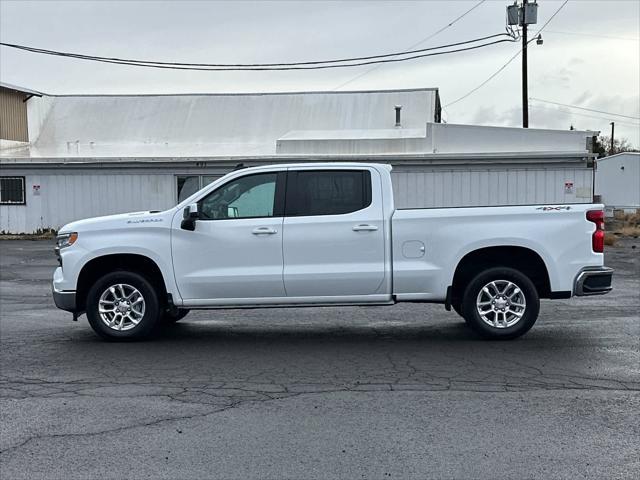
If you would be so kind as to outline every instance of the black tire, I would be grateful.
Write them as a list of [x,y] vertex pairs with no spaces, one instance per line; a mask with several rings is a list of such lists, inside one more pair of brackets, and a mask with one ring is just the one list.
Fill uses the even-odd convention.
[[464,322],[468,324],[468,322],[463,313],[461,301],[457,301],[459,302],[452,303],[451,307],[462,319]]
[[[123,270],[109,273],[97,280],[89,290],[86,301],[86,312],[89,323],[95,332],[103,339],[113,341],[130,341],[144,339],[150,335],[159,321],[161,310],[158,295],[151,282],[138,273]],[[125,284],[138,290],[144,301],[144,312],[138,324],[127,330],[119,331],[109,327],[102,319],[98,310],[101,295],[112,285]]]
[[[503,267],[497,267],[483,271],[473,278],[467,286],[463,295],[462,306],[462,313],[468,325],[476,332],[485,338],[496,339],[511,339],[519,337],[531,329],[537,319],[539,312],[539,297],[536,287],[528,277],[519,271],[511,268]],[[495,281],[499,287],[506,285],[501,281],[513,283],[520,291],[507,301],[517,303],[504,306],[507,312],[512,308],[523,315],[518,319],[512,314],[499,312],[493,313],[494,305],[500,310],[499,306],[503,305],[505,295],[501,295],[496,299],[500,303],[487,305],[487,321],[494,321],[497,317],[499,326],[490,325],[481,317],[476,304],[478,298],[484,287]],[[512,325],[504,324],[508,314],[513,321]],[[517,307],[522,299],[522,294],[526,303],[526,307]],[[490,300],[491,295],[483,293],[482,299]],[[515,288],[511,287],[508,292],[516,292]],[[494,293],[493,286],[489,292]]]
[[165,310],[162,317],[162,321],[166,324],[173,324],[184,318],[190,311],[189,309],[178,309],[172,313],[170,310]]
[[451,306],[455,313],[464,318],[462,311],[462,307],[461,302],[457,301],[453,301],[451,304]]

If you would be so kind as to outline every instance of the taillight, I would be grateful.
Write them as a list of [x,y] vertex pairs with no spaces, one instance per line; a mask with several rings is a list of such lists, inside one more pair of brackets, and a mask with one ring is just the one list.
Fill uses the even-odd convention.
[[599,253],[603,253],[604,249],[604,239],[605,235],[604,226],[604,210],[591,210],[586,212],[586,216],[587,220],[596,224],[596,229],[592,236],[592,248],[594,252]]

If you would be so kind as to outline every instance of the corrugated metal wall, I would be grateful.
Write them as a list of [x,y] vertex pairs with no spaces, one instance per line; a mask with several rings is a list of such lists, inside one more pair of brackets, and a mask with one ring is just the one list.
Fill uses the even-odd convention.
[[28,140],[27,115],[27,109],[26,102],[23,101],[27,96],[23,93],[0,87],[0,139],[27,142]]
[[[17,233],[30,233],[49,228],[57,229],[70,221],[97,216],[143,210],[171,208],[176,202],[176,171],[146,173],[142,168],[133,172],[108,170],[99,174],[80,170],[52,173],[29,174],[29,171],[3,170],[3,175],[25,175],[26,205],[0,205],[0,232]],[[546,168],[526,168],[510,165],[497,167],[472,169],[444,167],[399,167],[392,172],[396,208],[409,208],[502,205],[587,203],[592,201],[593,169],[550,165]],[[566,193],[565,182],[572,183],[571,193]]]
[[[0,205],[0,232],[11,233],[31,233],[50,228],[56,229],[71,221],[103,215],[155,209],[165,209],[175,205],[175,176],[171,174],[132,174],[128,173],[90,174],[64,174],[25,175],[26,205]],[[39,190],[34,189],[34,185],[40,186]]]
[[[392,178],[396,208],[452,207],[465,206],[486,206],[555,203],[587,203],[592,201],[593,170],[588,168],[552,167],[536,169],[525,169],[521,167],[503,166],[499,168],[473,169],[416,169],[412,171],[392,171]],[[572,188],[566,189],[565,182],[572,182]]]

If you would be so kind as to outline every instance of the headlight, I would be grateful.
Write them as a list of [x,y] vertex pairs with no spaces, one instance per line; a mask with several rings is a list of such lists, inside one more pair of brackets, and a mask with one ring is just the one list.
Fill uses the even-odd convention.
[[73,245],[76,241],[78,237],[78,233],[74,232],[69,233],[65,233],[57,235],[56,240],[56,248],[61,249]]

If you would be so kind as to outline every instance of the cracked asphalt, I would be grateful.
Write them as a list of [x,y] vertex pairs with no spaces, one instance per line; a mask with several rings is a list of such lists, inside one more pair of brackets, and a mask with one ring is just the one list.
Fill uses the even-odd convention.
[[391,307],[344,307],[211,311],[193,312],[150,342],[123,344],[102,342],[95,337],[84,316],[76,323],[52,304],[49,280],[55,264],[50,241],[2,241],[0,260],[0,475],[1,479],[213,478],[637,478],[640,473],[640,240],[624,238],[606,252],[606,263],[616,269],[613,292],[608,296],[543,302],[540,317],[530,334],[511,342],[481,341],[468,331],[461,319],[437,305],[402,304]]

